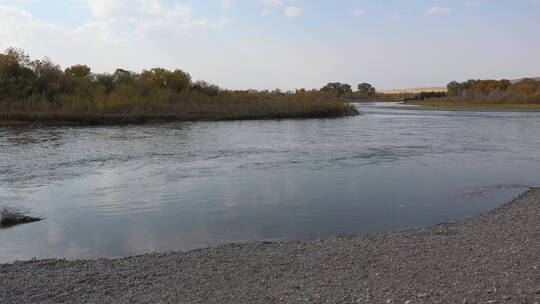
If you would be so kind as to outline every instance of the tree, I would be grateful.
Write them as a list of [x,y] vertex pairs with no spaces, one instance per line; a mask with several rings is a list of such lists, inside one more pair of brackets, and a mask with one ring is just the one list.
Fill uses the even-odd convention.
[[116,87],[123,84],[129,84],[133,82],[135,77],[133,72],[128,71],[120,68],[116,70],[112,76],[113,78],[114,86]]
[[217,85],[211,84],[205,81],[197,81],[191,86],[191,90],[196,91],[198,91],[210,96],[214,96],[218,95],[221,91],[221,90]]
[[172,72],[168,70],[161,68],[154,68],[152,69],[143,71],[140,76],[140,80],[142,81],[144,87],[148,89],[154,88],[169,89],[179,92],[187,88],[191,85],[191,76],[187,73],[183,71],[178,69]]
[[368,97],[372,97],[375,96],[376,92],[376,90],[371,84],[367,83],[360,83],[357,88],[358,88],[358,91],[363,95]]
[[35,77],[33,87],[35,91],[39,94],[45,97],[49,101],[53,100],[55,96],[59,95],[65,87],[66,85],[63,78],[64,75],[59,65],[54,64],[49,58],[45,58],[42,60],[35,60],[30,63]]
[[91,68],[85,65],[75,65],[71,67],[70,67],[65,70],[65,75],[69,77],[80,77],[78,78],[89,77],[91,74]]
[[[188,88],[191,84],[191,77],[188,73],[178,69],[174,70],[176,71],[171,72],[167,71],[168,72],[167,79],[167,87],[174,90],[178,92]],[[212,91],[212,94],[219,92],[219,88],[212,87],[212,85],[207,85],[206,88],[210,90],[207,91]]]
[[350,85],[349,84],[345,84],[338,82],[332,82],[334,83],[329,83],[320,90],[320,91],[330,93],[335,93],[337,97],[341,97],[345,95],[347,93],[352,93],[352,89]]
[[8,76],[9,77],[16,77],[21,74],[21,73],[25,68],[29,68],[31,63],[30,58],[23,50],[15,48],[8,48],[5,52],[0,58],[0,73]]
[[104,89],[106,93],[111,93],[114,89],[115,87],[114,76],[106,73],[104,74],[99,74],[95,75],[96,83],[97,81],[98,86],[100,86]]
[[17,100],[24,99],[34,92],[33,84],[35,77],[34,73],[31,68],[30,57],[22,50],[14,48],[8,48],[5,53],[0,55],[0,100]]
[[447,86],[448,95],[451,96],[457,96],[459,95],[459,91],[461,87],[460,83],[459,83],[456,81],[451,81]]

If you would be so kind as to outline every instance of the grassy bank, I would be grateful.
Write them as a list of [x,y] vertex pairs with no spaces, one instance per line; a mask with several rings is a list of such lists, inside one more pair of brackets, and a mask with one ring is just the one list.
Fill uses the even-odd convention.
[[342,100],[325,98],[306,93],[284,94],[271,94],[240,92],[223,93],[218,96],[211,97],[195,94],[178,95],[158,98],[116,98],[112,96],[103,96],[98,99],[92,99],[62,102],[32,101],[0,103],[0,124],[41,123],[66,124],[98,124],[139,123],[161,121],[233,120],[246,119],[273,119],[296,118],[335,117],[358,114],[353,106]]

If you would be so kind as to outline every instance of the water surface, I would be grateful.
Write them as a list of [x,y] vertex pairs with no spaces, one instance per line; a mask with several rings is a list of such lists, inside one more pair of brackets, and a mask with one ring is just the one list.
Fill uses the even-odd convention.
[[157,251],[186,250],[228,243],[261,240],[299,240],[405,229],[471,216],[493,209],[540,181],[540,113],[451,112],[386,109],[384,104],[360,104],[363,116],[338,119],[285,120],[183,123],[95,127],[0,127],[0,204],[47,218],[42,222],[0,230],[0,262],[48,257],[75,258],[117,257]]

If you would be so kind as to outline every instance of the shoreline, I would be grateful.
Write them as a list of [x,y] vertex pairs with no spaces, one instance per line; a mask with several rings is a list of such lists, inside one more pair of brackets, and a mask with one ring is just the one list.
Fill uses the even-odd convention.
[[229,245],[183,252],[153,254],[110,260],[106,259],[71,261],[54,259],[0,264],[0,276],[7,279],[0,280],[0,299],[9,303],[50,303],[65,302],[88,303],[115,303],[119,302],[142,303],[297,303],[301,302],[318,303],[540,303],[540,188],[532,188],[513,200],[492,211],[475,217],[428,227],[398,232],[353,236],[324,240],[276,243],[265,242]]
[[452,111],[475,112],[540,112],[540,108],[523,108],[503,107],[499,107],[495,106],[491,107],[465,106],[438,106],[433,105],[431,106],[425,105],[403,104],[411,107],[401,106],[390,106],[384,107],[390,109],[410,110],[433,111]]
[[90,126],[113,125],[145,124],[152,123],[189,122],[199,122],[257,120],[272,120],[295,119],[329,119],[342,118],[361,115],[359,111],[351,108],[339,113],[321,113],[317,112],[313,113],[302,113],[294,115],[285,115],[233,116],[226,115],[213,117],[197,116],[155,115],[108,115],[96,116],[74,115],[43,115],[39,114],[33,115],[20,114],[14,115],[0,113],[0,127],[7,126]]

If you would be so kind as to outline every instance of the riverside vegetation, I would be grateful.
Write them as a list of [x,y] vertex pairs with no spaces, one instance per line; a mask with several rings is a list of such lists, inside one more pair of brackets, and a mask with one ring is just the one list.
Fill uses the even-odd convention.
[[0,57],[0,123],[27,122],[62,123],[82,123],[87,124],[141,122],[160,120],[213,120],[335,117],[358,114],[356,110],[343,97],[340,88],[313,90],[300,89],[294,92],[243,90],[225,90],[215,85],[202,81],[193,82],[189,74],[181,70],[170,71],[162,68],[154,68],[137,74],[120,68],[111,74],[94,74],[87,65],[76,65],[63,70],[49,59],[32,60],[24,51],[9,47]]
[[454,81],[448,84],[446,96],[439,96],[427,95],[417,99],[410,104],[436,106],[462,106],[485,107],[531,108],[540,108],[540,81],[535,79],[526,78],[518,81],[502,80],[469,80],[461,83]]

